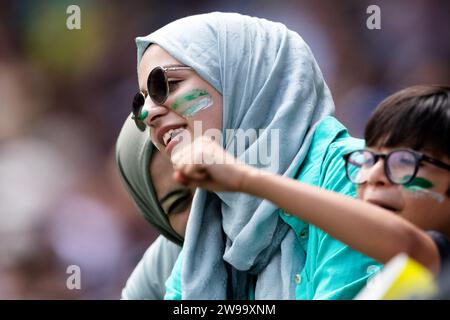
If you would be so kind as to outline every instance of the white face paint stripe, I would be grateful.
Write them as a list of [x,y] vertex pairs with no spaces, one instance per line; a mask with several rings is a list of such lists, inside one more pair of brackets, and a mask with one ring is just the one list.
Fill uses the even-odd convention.
[[410,187],[404,189],[409,192],[416,198],[427,196],[432,198],[440,203],[442,203],[445,199],[445,198],[442,194],[422,188],[418,187]]
[[186,104],[187,107],[185,111],[182,112],[182,115],[188,117],[192,116],[201,111],[212,106],[213,104],[212,98],[209,96],[205,97],[203,97]]

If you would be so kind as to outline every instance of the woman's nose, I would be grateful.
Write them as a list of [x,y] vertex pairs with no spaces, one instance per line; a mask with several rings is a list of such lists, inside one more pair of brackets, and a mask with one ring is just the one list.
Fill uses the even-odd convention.
[[144,121],[148,126],[152,127],[157,126],[158,119],[162,117],[168,113],[170,111],[164,106],[158,105],[154,103],[151,99],[147,99],[145,104],[143,110],[148,112],[148,114],[145,120]]
[[381,186],[389,184],[389,181],[386,175],[384,168],[384,161],[383,159],[379,159],[369,170],[367,174],[367,183],[373,185],[377,186]]

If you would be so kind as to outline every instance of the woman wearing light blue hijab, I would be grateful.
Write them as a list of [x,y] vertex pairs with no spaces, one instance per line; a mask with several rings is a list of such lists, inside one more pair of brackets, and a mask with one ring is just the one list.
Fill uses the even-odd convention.
[[[160,151],[169,155],[179,141],[177,135],[184,130],[194,135],[195,121],[201,121],[204,130],[217,129],[224,133],[221,137],[222,146],[243,161],[256,158],[262,147],[270,145],[272,152],[278,151],[278,157],[264,168],[275,173],[291,177],[338,192],[354,196],[356,190],[346,178],[342,155],[350,150],[362,147],[363,141],[349,137],[344,127],[331,115],[334,110],[333,100],[311,51],[299,35],[279,23],[232,13],[216,12],[177,20],[147,36],[136,38],[138,53],[138,75],[142,99],[140,104],[135,104],[135,119],[138,126],[148,126],[152,140]],[[376,262],[352,250],[320,230],[278,209],[270,202],[239,193],[212,193],[199,189],[194,197],[182,252],[167,283],[166,299],[351,299],[366,283]],[[258,134],[246,141],[243,150],[233,148],[239,141],[238,130],[259,129]],[[274,132],[279,132],[280,143],[273,148]],[[158,84],[156,80],[167,78],[167,87]]]

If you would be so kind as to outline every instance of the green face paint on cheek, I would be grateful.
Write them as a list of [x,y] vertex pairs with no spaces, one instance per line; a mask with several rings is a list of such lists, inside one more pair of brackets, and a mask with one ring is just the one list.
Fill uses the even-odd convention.
[[209,97],[205,97],[200,99],[191,105],[184,111],[183,110],[182,115],[187,117],[192,116],[198,112],[211,106],[212,106],[212,99]]
[[141,112],[138,119],[142,121],[143,121],[147,118],[148,114],[148,112],[149,111],[145,110]]
[[413,189],[430,189],[434,186],[433,183],[428,180],[424,178],[419,177],[415,177],[412,181],[407,184],[404,185],[404,188],[408,189],[412,188]]
[[430,189],[434,186],[433,183],[428,180],[424,178],[418,177],[417,177],[407,184],[403,185],[404,189],[412,193],[417,197],[422,196],[428,196],[434,199],[439,202],[443,202],[444,200],[444,196],[436,192],[429,190]]
[[213,102],[211,95],[203,89],[196,89],[189,92],[181,97],[176,99],[174,103],[171,106],[172,109],[183,116],[187,117],[192,116],[198,112],[212,106]]

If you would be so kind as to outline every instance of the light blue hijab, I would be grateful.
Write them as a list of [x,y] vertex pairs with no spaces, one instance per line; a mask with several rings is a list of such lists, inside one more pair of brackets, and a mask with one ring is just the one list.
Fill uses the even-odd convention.
[[[145,37],[137,37],[138,63],[151,42],[157,44],[183,64],[193,67],[198,74],[223,95],[223,129],[266,129],[247,145],[243,154],[234,154],[243,160],[249,159],[259,146],[270,145],[270,129],[280,129],[279,163],[270,165],[264,169],[291,177],[296,176],[310,145],[315,126],[319,120],[333,113],[334,105],[330,92],[310,49],[300,36],[282,24],[234,13],[222,13],[216,12],[184,18],[173,22]],[[248,286],[253,275],[257,275],[256,299],[295,299],[295,286],[292,276],[303,265],[305,257],[296,240],[293,230],[274,213],[279,209],[268,201],[240,193],[212,193],[198,189],[194,198],[183,249],[182,288],[182,299],[244,299],[248,297]],[[223,139],[222,144],[228,150],[234,142],[235,136],[229,135]]]

